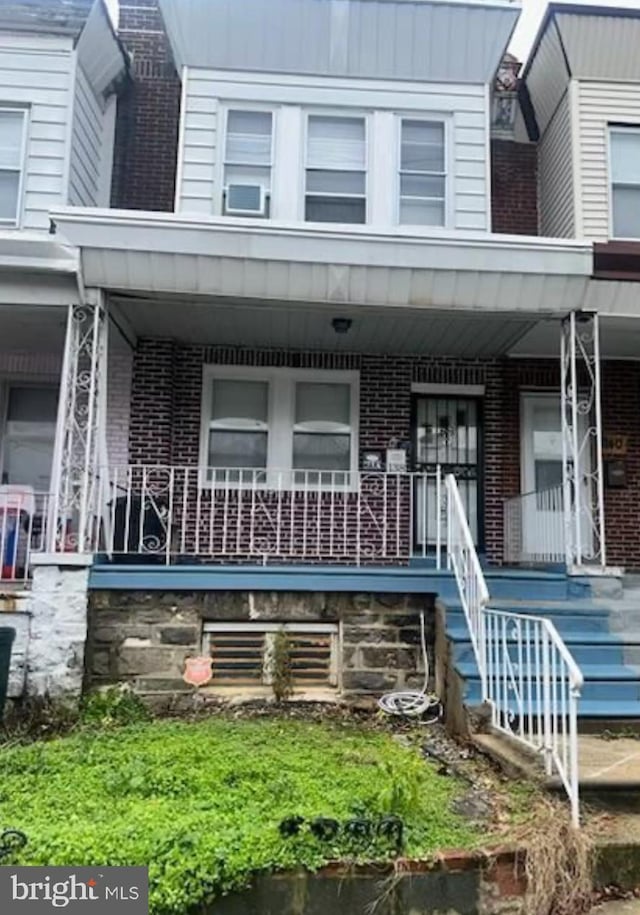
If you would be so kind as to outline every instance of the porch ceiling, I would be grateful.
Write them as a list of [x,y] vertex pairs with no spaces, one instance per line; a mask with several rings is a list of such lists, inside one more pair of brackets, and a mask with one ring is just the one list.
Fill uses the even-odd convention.
[[39,307],[8,305],[0,303],[0,352],[6,352],[27,350],[31,352],[63,352],[67,314],[65,307]]
[[[600,314],[600,351],[602,359],[640,359],[640,317]],[[560,334],[558,321],[543,320],[526,332],[512,347],[509,354],[514,356],[527,357],[525,356],[559,358],[560,346]]]
[[[145,299],[117,296],[112,297],[118,313],[136,335],[176,338],[186,343],[223,344],[256,347],[355,352],[381,352],[444,355],[455,357],[489,358],[507,353],[514,344],[535,325],[537,319],[521,314],[439,312],[414,309],[378,309],[320,305],[314,308],[302,303],[265,304],[256,302],[234,301],[205,305],[187,300]],[[330,323],[337,317],[351,318],[352,324],[347,334],[337,334]]]

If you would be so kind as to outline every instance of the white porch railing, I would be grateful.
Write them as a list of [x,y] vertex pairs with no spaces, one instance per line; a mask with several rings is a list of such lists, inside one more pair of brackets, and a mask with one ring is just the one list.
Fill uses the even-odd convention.
[[566,529],[565,524],[563,489],[562,484],[542,490],[529,492],[504,500],[504,561],[508,564],[550,564],[565,563],[565,544]]
[[482,700],[490,705],[493,727],[521,742],[530,749],[543,754],[546,774],[557,773],[569,797],[574,826],[579,824],[578,752],[577,735],[577,704],[583,681],[580,671],[552,622],[544,618],[493,610],[487,607],[489,593],[469,528],[455,478],[449,474],[445,480],[447,499],[447,563],[454,573],[479,672]]
[[483,613],[486,644],[486,699],[491,707],[491,718],[493,727],[543,755],[546,775],[557,773],[571,802],[573,823],[577,826],[579,822],[579,791],[577,725],[577,706],[583,683],[582,674],[553,623],[545,618],[486,609]]
[[181,467],[136,465],[101,471],[100,492],[103,516],[95,548],[110,555],[129,555],[170,564],[186,557],[224,561],[293,561],[361,563],[406,561],[412,555],[434,551],[438,568],[443,547],[440,472],[402,473]]
[[486,666],[482,610],[489,598],[489,593],[477,554],[455,477],[451,473],[444,479],[447,499],[447,566],[454,572],[463,609],[480,674],[484,699]]
[[26,583],[30,577],[30,563],[32,554],[46,551],[51,499],[50,493],[34,493],[31,489],[12,486],[0,486],[0,585],[8,583]]

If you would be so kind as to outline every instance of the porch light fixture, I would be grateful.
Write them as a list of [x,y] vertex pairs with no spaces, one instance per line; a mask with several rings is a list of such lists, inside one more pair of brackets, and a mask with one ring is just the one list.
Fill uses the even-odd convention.
[[331,323],[334,330],[337,334],[346,334],[350,329],[352,325],[352,319],[344,317],[337,317],[332,319]]

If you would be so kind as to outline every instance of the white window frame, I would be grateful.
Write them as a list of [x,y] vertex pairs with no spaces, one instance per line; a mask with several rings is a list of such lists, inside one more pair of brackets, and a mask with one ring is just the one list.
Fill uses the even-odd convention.
[[[302,170],[302,182],[301,221],[309,225],[322,225],[323,227],[342,226],[349,228],[353,226],[370,224],[370,146],[371,126],[369,113],[361,109],[329,108],[308,108],[303,111],[304,120]],[[309,129],[309,119],[312,117],[342,118],[351,119],[362,119],[364,123],[364,188],[365,218],[363,223],[315,222],[306,220],[307,177],[308,165]],[[323,194],[319,192],[311,192],[310,196],[339,196],[352,199],[360,199],[362,195],[344,194]],[[343,171],[343,169],[324,169],[330,171]]]
[[[351,392],[350,402],[351,420],[351,460],[349,470],[334,472],[347,474],[350,482],[341,489],[357,489],[357,475],[359,464],[359,371],[306,369],[205,365],[203,371],[203,381],[201,405],[200,454],[200,488],[213,488],[213,481],[207,479],[208,451],[208,440],[211,422],[212,396],[212,383],[216,378],[250,381],[263,381],[268,383],[268,420],[267,464],[264,471],[266,479],[265,488],[269,488],[270,481],[276,472],[283,471],[291,481],[295,472],[293,465],[293,450],[295,414],[295,384],[301,382],[349,384]],[[224,485],[233,488],[250,488],[251,484],[238,482]],[[296,488],[293,484],[285,488]],[[324,488],[321,483],[316,488]]]
[[25,180],[28,124],[28,118],[29,108],[20,106],[13,106],[5,104],[0,104],[0,118],[4,112],[13,114],[18,113],[22,114],[23,121],[22,126],[22,136],[19,168],[12,168],[0,167],[0,172],[9,172],[13,173],[18,172],[19,176],[15,218],[6,218],[0,217],[0,227],[19,227],[22,221],[23,199]]
[[[218,176],[218,212],[226,218],[233,219],[257,219],[264,221],[273,218],[273,204],[275,192],[274,186],[275,166],[275,142],[277,126],[277,109],[272,105],[242,101],[228,101],[221,104],[220,111],[223,123],[223,127],[220,150]],[[268,215],[262,216],[258,214],[248,215],[226,214],[224,205],[226,184],[225,179],[226,166],[238,165],[227,161],[226,154],[228,123],[229,113],[234,111],[265,113],[271,114],[271,138],[270,157],[268,166],[270,170],[270,190],[264,192],[268,202]]]
[[[640,241],[640,234],[637,236],[626,236],[616,235],[614,229],[614,214],[613,191],[614,186],[613,175],[613,169],[612,138],[615,133],[622,134],[626,134],[631,133],[637,135],[640,142],[640,124],[635,123],[629,125],[609,123],[607,134],[607,155],[608,159],[607,166],[608,207],[609,229],[609,236],[612,240],[631,241]],[[640,168],[639,171],[639,177],[637,186],[640,190]]]
[[[454,220],[454,207],[452,182],[453,166],[451,159],[453,146],[451,136],[451,118],[440,114],[429,114],[422,112],[405,111],[396,113],[396,173],[395,214],[396,224],[412,230],[434,230],[452,227]],[[401,222],[401,181],[402,125],[402,121],[414,121],[442,125],[444,148],[443,153],[444,169],[444,190],[443,213],[444,219],[442,225],[412,224]]]

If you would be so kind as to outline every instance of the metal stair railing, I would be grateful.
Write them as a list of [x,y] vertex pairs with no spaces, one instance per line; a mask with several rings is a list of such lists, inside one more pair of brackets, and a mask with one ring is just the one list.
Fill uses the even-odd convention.
[[480,677],[483,701],[490,706],[492,727],[542,755],[547,776],[557,774],[569,798],[573,825],[579,826],[579,787],[577,721],[577,706],[583,684],[582,673],[553,623],[545,618],[488,608],[489,593],[454,476],[449,474],[445,480],[447,503],[447,563],[454,574]]

